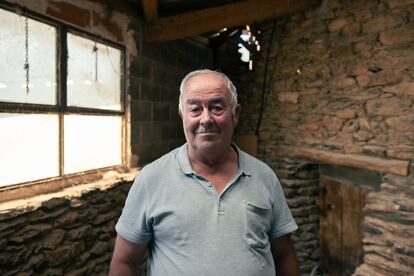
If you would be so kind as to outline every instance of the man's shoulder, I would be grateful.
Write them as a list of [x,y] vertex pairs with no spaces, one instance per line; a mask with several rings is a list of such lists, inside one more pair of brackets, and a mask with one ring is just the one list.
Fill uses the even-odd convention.
[[179,147],[174,149],[155,160],[145,165],[141,171],[141,173],[145,173],[148,174],[153,173],[160,174],[160,172],[167,172],[171,169],[177,166],[176,161],[176,157],[181,147]]
[[265,173],[274,173],[270,166],[263,161],[259,159],[240,149],[238,149],[240,156],[240,161],[244,163],[243,164],[248,170],[257,171]]

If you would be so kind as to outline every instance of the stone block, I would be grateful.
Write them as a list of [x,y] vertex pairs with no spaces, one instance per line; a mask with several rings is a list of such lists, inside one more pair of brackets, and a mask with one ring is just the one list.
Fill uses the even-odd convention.
[[28,218],[29,222],[41,222],[55,218],[60,216],[68,210],[70,208],[67,206],[63,208],[58,208],[51,212],[45,212],[38,210],[30,214]]
[[77,212],[73,212],[71,211],[66,213],[61,216],[55,221],[54,226],[68,227],[69,226],[77,221],[79,217],[79,215]]
[[57,249],[52,251],[48,250],[43,251],[46,259],[47,259],[48,263],[51,267],[56,267],[72,259],[73,257],[78,256],[84,251],[85,247],[85,245],[83,241],[79,241],[79,242],[70,243],[57,248]]
[[336,112],[336,116],[337,116],[342,119],[352,119],[356,117],[356,109],[354,108],[347,108],[340,110]]
[[391,45],[406,44],[412,43],[414,40],[414,26],[412,25],[406,25],[403,27],[399,28],[381,32],[379,38],[380,42],[384,45],[388,45],[387,46]]
[[342,128],[343,124],[344,121],[341,119],[337,117],[324,116],[323,119],[323,124],[325,128],[329,131],[334,132],[338,131]]
[[100,256],[104,254],[108,249],[107,243],[102,241],[96,241],[93,246],[89,251],[91,255]]
[[355,20],[358,22],[365,22],[370,19],[372,18],[372,12],[368,9],[364,8],[366,9],[362,9],[358,12],[354,14]]
[[405,115],[396,117],[387,118],[385,122],[386,122],[387,126],[396,130],[400,132],[414,132],[414,114],[407,114],[409,115]]
[[375,136],[376,135],[371,132],[366,131],[362,130],[359,131],[354,133],[353,134],[353,138],[358,142],[366,142],[375,137]]
[[383,88],[384,93],[385,92],[399,94],[414,96],[414,82],[401,82],[401,83],[391,86],[387,86]]
[[403,100],[405,99],[401,99],[394,97],[390,97],[392,98],[384,98],[369,100],[366,104],[366,106],[367,114],[372,115],[394,116],[402,114],[410,107],[411,103],[411,101]]
[[359,128],[363,130],[370,131],[374,131],[373,127],[370,124],[368,118],[362,117],[364,118],[359,118]]
[[370,43],[363,41],[362,42],[358,42],[354,44],[354,48],[357,53],[365,57],[369,57],[372,53],[371,52],[373,48],[373,45]]
[[91,209],[86,209],[79,212],[79,221],[85,223],[86,223],[94,219],[98,214],[97,210],[90,208]]
[[284,102],[297,103],[298,101],[299,93],[297,92],[281,92],[276,95],[278,95],[278,99],[280,102]]
[[334,32],[337,31],[341,29],[345,26],[348,25],[348,22],[346,18],[338,18],[334,20],[328,25],[328,29],[330,32]]
[[391,9],[402,7],[408,6],[410,5],[414,5],[414,0],[388,0],[388,4]]
[[85,238],[91,233],[92,227],[92,226],[87,224],[73,229],[68,232],[67,236],[69,240],[73,241],[77,240],[81,240]]
[[110,213],[102,214],[98,215],[91,223],[96,226],[104,223],[110,220],[113,220],[117,218],[118,213],[116,212],[108,212]]
[[93,272],[96,266],[96,263],[93,261],[92,261],[85,265],[81,268],[67,272],[66,271],[64,275],[70,276],[87,275],[94,275]]
[[383,146],[376,146],[370,145],[367,145],[363,146],[363,153],[366,153],[370,155],[383,156],[385,156],[385,152],[386,148]]
[[354,24],[349,24],[343,27],[342,29],[342,33],[345,35],[350,36],[359,35],[361,31],[361,24],[359,23],[352,23]]
[[402,78],[400,74],[396,74],[387,70],[388,71],[382,71],[372,74],[369,75],[369,80],[367,86],[368,87],[383,86],[395,84],[400,82]]
[[52,250],[58,247],[66,237],[66,232],[63,230],[59,229],[55,229],[43,237],[41,241],[41,247],[44,248]]
[[334,89],[338,90],[345,89],[351,87],[355,85],[355,79],[350,77],[344,76],[346,75],[342,75],[336,78],[331,81],[331,85]]
[[387,148],[386,152],[387,156],[394,158],[409,160],[414,160],[414,147],[412,146],[391,146]]
[[363,25],[363,32],[366,34],[375,33],[386,30],[391,29],[399,25],[403,22],[403,17],[399,16],[400,15],[386,14],[380,14],[370,20]]
[[70,201],[66,198],[53,198],[49,200],[42,203],[41,209],[45,211],[53,210],[54,209],[58,207],[67,206],[69,205]]

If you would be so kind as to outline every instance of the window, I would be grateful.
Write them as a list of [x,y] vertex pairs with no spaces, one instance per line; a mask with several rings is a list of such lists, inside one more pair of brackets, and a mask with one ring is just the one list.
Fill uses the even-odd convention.
[[0,6],[0,169],[0,187],[65,176],[71,174],[123,165],[123,125],[124,121],[123,88],[123,50],[120,46],[57,22],[27,13],[16,13],[7,7]]

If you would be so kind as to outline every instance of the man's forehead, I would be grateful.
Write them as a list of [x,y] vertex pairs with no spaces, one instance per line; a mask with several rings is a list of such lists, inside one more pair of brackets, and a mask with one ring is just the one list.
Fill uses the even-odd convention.
[[222,91],[222,90],[226,91],[227,89],[227,84],[225,79],[224,79],[220,76],[214,74],[209,73],[205,74],[197,75],[188,80],[184,88],[184,91],[203,90],[215,90]]
[[186,100],[186,104],[188,105],[197,104],[208,104],[221,103],[225,103],[226,101],[227,100],[223,97],[217,97],[213,98],[202,99],[198,98],[190,98]]

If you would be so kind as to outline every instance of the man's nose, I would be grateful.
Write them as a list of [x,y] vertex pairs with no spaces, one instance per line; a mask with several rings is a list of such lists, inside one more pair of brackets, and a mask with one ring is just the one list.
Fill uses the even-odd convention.
[[200,122],[202,124],[208,124],[212,122],[212,117],[210,111],[206,108],[204,109],[203,110],[203,111],[201,115]]

